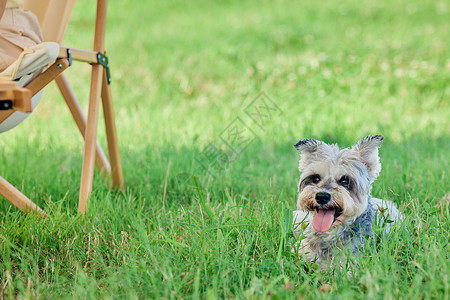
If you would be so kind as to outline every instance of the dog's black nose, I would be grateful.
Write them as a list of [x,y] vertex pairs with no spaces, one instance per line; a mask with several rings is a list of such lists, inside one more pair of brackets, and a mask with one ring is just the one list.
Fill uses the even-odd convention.
[[316,194],[315,198],[318,204],[323,205],[327,204],[331,199],[331,195],[328,193],[324,192],[320,192]]

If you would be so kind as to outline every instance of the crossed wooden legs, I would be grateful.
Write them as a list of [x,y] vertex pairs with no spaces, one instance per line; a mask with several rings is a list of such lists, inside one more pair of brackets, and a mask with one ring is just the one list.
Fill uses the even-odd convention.
[[[104,55],[104,41],[106,21],[107,0],[97,0],[97,7],[93,51],[74,49],[68,49],[61,46],[60,56],[54,64],[29,84],[26,88],[35,94],[50,82],[55,80],[70,110],[79,129],[85,140],[85,144],[80,189],[78,211],[84,214],[92,188],[94,167],[94,163],[105,177],[110,173],[113,187],[123,188],[123,178],[113,106],[108,76],[109,65]],[[92,64],[92,72],[90,93],[87,118],[85,117],[73,92],[65,76],[62,72],[71,65],[72,59]],[[2,178],[0,176],[0,193],[12,203],[22,210],[40,210],[37,206]],[[100,97],[102,101],[110,163],[97,142],[97,126],[99,114],[99,107]]]
[[[106,70],[100,65],[93,65],[92,70],[91,91],[88,112],[88,116],[86,128],[84,157],[82,171],[78,211],[84,213],[92,188],[93,174],[96,149],[96,137],[99,109],[99,99],[101,94],[103,106],[109,156],[111,161],[112,185],[117,188],[121,188],[123,184],[123,177],[119,150],[118,145],[117,130],[116,130],[113,104],[111,96],[110,86],[107,82],[107,77]],[[104,169],[108,169],[107,165]]]
[[[111,94],[110,86],[107,82],[106,70],[100,65],[93,65],[90,97],[87,121],[64,74],[56,78],[56,82],[70,110],[79,129],[85,140],[85,145],[80,190],[78,211],[84,214],[92,188],[94,165],[102,172],[105,178],[107,174],[111,174],[112,182],[112,186],[119,189],[123,187],[123,176],[115,120],[113,104]],[[99,104],[100,94],[102,100],[108,148],[111,166],[97,141],[96,136],[99,111]]]
[[[85,147],[81,179],[78,210],[84,214],[92,188],[94,166],[94,162],[99,170],[103,173],[104,179],[109,173],[111,176],[112,186],[121,189],[123,186],[123,176],[120,155],[118,145],[118,140],[115,122],[115,118],[110,86],[107,81],[107,75],[106,70],[99,64],[93,66],[93,76],[89,104],[87,121],[65,75],[61,73],[55,80],[78,127],[80,132],[85,140]],[[0,194],[21,210],[26,212],[31,211],[36,211],[44,215],[46,214],[29,199],[13,186],[0,176]],[[108,149],[111,165],[97,141],[96,137],[99,109],[100,95],[102,100]],[[46,76],[52,76],[55,74],[43,74],[42,80],[47,81]]]

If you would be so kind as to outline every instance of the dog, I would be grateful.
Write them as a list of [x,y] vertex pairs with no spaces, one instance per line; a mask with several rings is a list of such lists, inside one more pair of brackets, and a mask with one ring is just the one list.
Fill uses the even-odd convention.
[[373,184],[381,170],[381,165],[378,152],[383,140],[383,135],[370,135],[358,141],[352,148],[339,149],[337,145],[329,145],[323,142],[312,139],[299,140],[294,146],[300,153],[299,169],[301,173],[298,189],[297,211],[294,211],[294,229],[297,235],[304,234],[298,249],[300,255],[305,255],[309,261],[317,262],[322,269],[326,269],[339,255],[338,261],[342,263],[344,247],[349,247],[354,254],[358,254],[366,242],[366,238],[373,238],[373,225],[376,220],[380,226],[385,226],[385,232],[389,232],[392,227],[401,217],[399,210],[393,202],[372,198],[370,192]]

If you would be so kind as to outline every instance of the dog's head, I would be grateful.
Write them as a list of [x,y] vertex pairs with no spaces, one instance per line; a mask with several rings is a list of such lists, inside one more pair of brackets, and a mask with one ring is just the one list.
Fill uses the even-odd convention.
[[302,172],[298,187],[299,194],[297,204],[298,209],[314,213],[312,225],[316,231],[325,232],[341,223],[350,224],[366,210],[368,203],[368,197],[373,181],[378,177],[381,167],[378,151],[383,139],[382,135],[370,135],[357,142],[351,149],[347,148],[340,150],[337,145],[329,145],[323,142],[311,139],[300,140],[294,147],[301,153],[298,169]]

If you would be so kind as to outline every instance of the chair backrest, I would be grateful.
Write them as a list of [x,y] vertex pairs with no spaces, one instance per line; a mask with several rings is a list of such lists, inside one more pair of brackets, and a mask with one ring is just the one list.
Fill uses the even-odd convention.
[[24,8],[33,12],[37,17],[41,26],[43,36],[45,41],[58,42],[56,43],[61,44],[63,38],[76,0],[24,0]]

